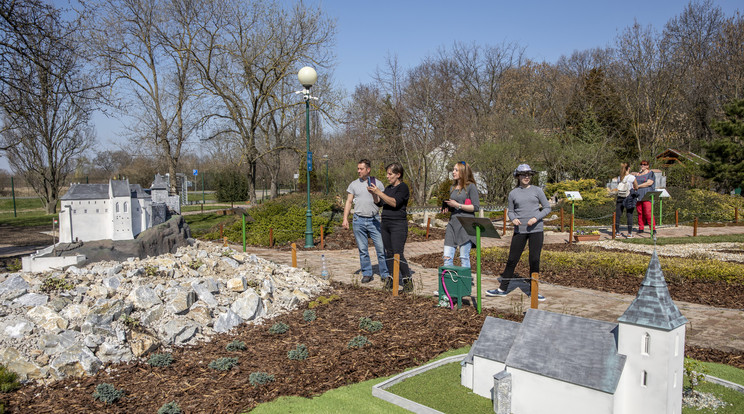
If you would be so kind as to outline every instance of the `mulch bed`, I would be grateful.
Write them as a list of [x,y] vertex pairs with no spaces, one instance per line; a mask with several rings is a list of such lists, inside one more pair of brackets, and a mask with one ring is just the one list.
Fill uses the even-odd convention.
[[[681,301],[709,306],[736,309],[741,309],[744,303],[744,286],[720,281],[668,281],[667,284],[673,300]],[[624,275],[620,277],[615,277],[603,275],[594,268],[573,269],[569,272],[555,272],[545,269],[540,272],[540,279],[545,282],[562,286],[578,288],[584,288],[622,294],[636,295],[643,279],[632,275]],[[441,254],[437,253],[413,257],[408,259],[427,268],[436,268],[441,266]],[[505,262],[496,262],[482,258],[481,264],[482,274],[500,275],[505,267]],[[597,247],[588,247],[577,244],[545,244],[543,250],[566,251],[584,251],[588,249],[597,249]],[[515,274],[527,276],[529,272],[529,264],[523,259],[517,266]]]
[[[355,236],[352,230],[337,226],[331,234],[324,237],[324,248],[327,250],[337,250],[356,249],[357,247]],[[419,234],[423,231],[425,233],[426,229],[416,225],[409,225],[409,230],[407,239],[407,243],[427,241],[426,234]],[[444,240],[445,229],[430,227],[428,240]],[[308,250],[304,248],[304,238],[295,242],[297,250]],[[291,243],[274,247],[283,250],[291,250]],[[314,250],[320,247],[320,240],[316,238]],[[371,239],[368,246],[372,246]]]

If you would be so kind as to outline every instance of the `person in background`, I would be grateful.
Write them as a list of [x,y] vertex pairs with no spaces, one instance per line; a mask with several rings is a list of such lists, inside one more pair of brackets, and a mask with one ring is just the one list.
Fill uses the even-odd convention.
[[358,246],[362,276],[361,283],[370,283],[373,279],[373,271],[368,246],[368,239],[372,239],[377,255],[380,275],[383,280],[389,276],[385,258],[384,250],[380,228],[379,207],[375,204],[374,199],[369,190],[369,186],[381,187],[382,183],[369,175],[371,168],[371,163],[367,158],[359,161],[357,170],[359,178],[350,183],[347,189],[348,196],[345,206],[342,226],[346,229],[350,228],[348,218],[353,202],[354,207],[353,224],[353,230]]
[[620,164],[620,174],[618,177],[618,183],[616,201],[616,213],[615,232],[620,235],[620,226],[623,210],[625,211],[627,224],[627,234],[625,237],[632,238],[632,222],[633,210],[635,209],[638,186],[635,175],[630,174],[630,168],[629,163],[624,162]]
[[[486,291],[486,296],[499,297],[505,297],[509,291],[509,285],[514,276],[514,272],[525,246],[529,241],[529,263],[530,273],[539,272],[540,258],[544,239],[543,226],[543,220],[552,210],[543,190],[539,187],[531,185],[531,178],[534,172],[528,164],[520,164],[513,173],[518,182],[518,186],[509,193],[508,200],[508,217],[514,226],[514,233],[511,240],[510,248],[505,270],[502,274],[499,288]],[[538,294],[538,301],[545,301],[545,296]],[[532,292],[525,292],[529,296]]]
[[655,190],[655,175],[650,169],[649,162],[646,160],[642,160],[640,164],[641,171],[635,176],[638,190],[638,196],[636,206],[638,214],[638,233],[641,234],[644,232],[644,224],[647,224],[650,228],[652,234],[656,235],[655,221],[652,217],[652,206],[650,201],[641,201],[647,192]]
[[479,197],[471,167],[463,160],[454,165],[452,172],[453,182],[450,188],[450,198],[443,203],[442,213],[448,210],[451,214],[449,222],[445,230],[443,260],[445,266],[453,266],[455,251],[459,247],[460,266],[470,268],[470,251],[475,242],[474,237],[469,236],[457,218],[459,216],[475,217],[474,213],[479,211]]
[[[413,291],[413,287],[410,269],[404,256],[404,250],[408,232],[407,207],[410,195],[409,187],[402,181],[404,170],[401,164],[395,162],[386,166],[386,176],[389,184],[383,191],[374,185],[368,188],[378,206],[382,207],[381,220],[382,218],[381,232],[388,272],[392,274],[394,266],[394,255],[399,253],[400,261],[400,284],[405,292]],[[391,290],[393,286],[392,277],[384,279],[384,287]]]

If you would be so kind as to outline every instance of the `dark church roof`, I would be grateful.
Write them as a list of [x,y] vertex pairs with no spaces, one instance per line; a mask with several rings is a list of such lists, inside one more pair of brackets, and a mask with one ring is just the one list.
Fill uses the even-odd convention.
[[612,394],[615,392],[627,357],[617,352],[617,324],[574,316],[533,309],[529,309],[514,340],[506,360],[506,366]]
[[681,313],[671,298],[664,278],[656,251],[654,251],[652,256],[644,279],[636,297],[623,315],[618,318],[620,322],[669,331],[687,323],[687,319]]
[[169,189],[169,179],[165,175],[157,174],[156,174],[153,182],[150,189],[153,190],[165,190]]
[[[109,184],[83,184],[77,183],[71,185],[70,189],[60,198],[64,201],[69,200],[88,200],[109,199]],[[111,180],[110,182],[113,188],[115,197],[128,196],[141,199],[149,197],[139,184],[127,184],[127,180]]]
[[469,354],[469,360],[466,362],[472,362],[472,356],[475,355],[499,362],[505,362],[511,347],[522,325],[520,323],[498,318],[487,316],[484,323],[478,338],[474,343]]

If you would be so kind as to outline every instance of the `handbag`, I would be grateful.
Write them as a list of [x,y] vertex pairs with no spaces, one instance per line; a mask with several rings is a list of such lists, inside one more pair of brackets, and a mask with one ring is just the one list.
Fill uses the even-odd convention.
[[637,201],[638,194],[635,190],[631,190],[630,194],[623,200],[623,207],[628,210],[635,208]]

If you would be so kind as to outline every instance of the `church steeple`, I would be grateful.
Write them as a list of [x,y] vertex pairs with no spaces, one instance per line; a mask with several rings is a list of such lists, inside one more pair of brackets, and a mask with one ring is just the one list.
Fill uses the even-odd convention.
[[666,331],[670,331],[688,322],[674,303],[671,298],[664,278],[656,251],[654,250],[644,279],[636,297],[623,315],[618,318],[619,322],[658,329]]

